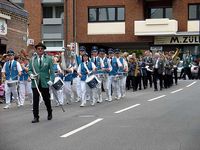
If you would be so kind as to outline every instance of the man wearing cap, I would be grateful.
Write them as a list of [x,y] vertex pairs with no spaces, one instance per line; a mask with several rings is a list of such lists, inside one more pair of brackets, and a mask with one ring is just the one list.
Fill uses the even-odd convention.
[[128,65],[126,60],[122,57],[121,58],[120,49],[115,49],[115,53],[119,68],[118,73],[119,77],[120,75],[119,84],[119,91],[118,95],[120,95],[117,97],[123,97],[121,98],[125,97],[126,91],[126,75],[128,71]]
[[[99,80],[100,81],[102,82],[102,78],[101,80],[100,75],[103,73],[102,70],[104,66],[103,60],[98,56],[98,48],[97,46],[93,46],[91,50],[92,50],[92,54],[91,63],[92,61],[95,65],[97,69],[97,71],[95,73],[97,77]],[[97,89],[97,92],[95,92],[95,97],[97,97],[97,103],[99,103],[103,102],[101,91],[101,87],[100,85]]]
[[86,84],[86,80],[89,75],[96,71],[96,67],[93,62],[89,61],[89,57],[87,53],[86,52],[83,56],[83,62],[79,65],[78,70],[78,72],[77,70],[79,76],[81,80],[80,82],[81,84],[81,103],[80,107],[84,107],[86,104],[86,91],[90,91],[88,92],[92,95],[89,95],[93,98],[92,99],[91,105],[95,105],[96,99],[95,101],[94,92],[95,92],[94,89],[90,89],[88,85]]
[[[77,92],[77,98],[75,102],[79,102],[81,99],[81,94],[83,94],[79,91],[81,91],[80,86],[81,88],[80,78],[78,75],[73,81],[76,86],[76,92],[77,90],[76,94]],[[76,55],[76,56],[77,67],[76,65],[77,69],[79,65],[83,62],[82,58],[83,56],[86,52],[86,47],[84,46],[80,46],[79,49],[79,55]]]
[[18,96],[17,87],[18,81],[18,77],[21,75],[22,69],[19,62],[15,61],[14,58],[14,54],[15,54],[13,49],[11,49],[7,51],[7,54],[8,60],[4,65],[2,69],[2,77],[4,77],[6,78],[5,85],[5,93],[6,103],[7,105],[3,108],[5,109],[9,108],[11,104],[10,105],[11,97],[11,91],[16,101],[17,99],[18,106],[21,106],[22,104]]
[[[32,80],[33,99],[33,112],[34,118],[31,123],[35,123],[39,122],[39,108],[40,92],[41,94],[46,106],[48,114],[47,119],[50,120],[52,119],[52,111],[50,97],[49,89],[49,85],[52,85],[55,76],[54,73],[53,66],[53,62],[51,57],[45,54],[44,50],[46,49],[46,46],[41,43],[39,43],[35,46],[36,52],[36,53],[32,58],[30,62],[29,70],[29,74]],[[37,88],[38,85],[39,91]]]
[[119,80],[118,75],[119,67],[122,67],[122,65],[118,59],[114,56],[114,50],[110,48],[108,51],[110,61],[112,68],[112,69],[109,73],[109,89],[108,87],[109,91],[109,100],[107,101],[112,101],[111,90],[111,86],[113,90],[114,95],[115,93],[115,98],[118,99],[120,99],[119,84]]
[[[101,79],[100,77],[100,79],[103,84],[104,89],[106,94],[106,96],[105,100],[108,101],[109,99],[109,95],[108,91],[109,87],[108,82],[108,75],[109,73],[112,69],[109,59],[107,58],[105,53],[105,49],[101,48],[99,50],[99,56],[103,61],[104,66],[103,67],[101,71],[99,72],[103,74],[103,78]],[[102,94],[100,90],[100,92],[100,97],[103,97],[101,96]]]

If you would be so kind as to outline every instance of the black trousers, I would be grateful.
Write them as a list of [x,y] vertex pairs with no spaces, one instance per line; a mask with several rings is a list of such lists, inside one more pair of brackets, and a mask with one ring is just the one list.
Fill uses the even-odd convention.
[[149,82],[150,87],[152,87],[152,72],[148,71],[147,70],[147,74],[146,81],[147,79],[146,83],[146,87],[148,87],[148,80]]
[[133,82],[133,76],[127,76],[126,84],[128,91],[130,88],[130,84],[133,88],[133,84],[134,80]]
[[177,73],[177,68],[174,68],[173,75],[174,73],[175,84],[177,85],[178,80]]
[[154,83],[154,89],[157,90],[158,89],[157,86],[157,80],[159,80],[160,85],[160,89],[164,88],[163,87],[163,75],[158,73],[158,69],[154,69],[153,79]]
[[[50,98],[49,88],[43,88],[40,86],[39,85],[39,89],[41,93],[45,104],[47,109],[48,114],[51,114],[52,110]],[[32,88],[33,92],[33,112],[34,118],[39,118],[39,100],[40,102],[38,90],[36,88]]]

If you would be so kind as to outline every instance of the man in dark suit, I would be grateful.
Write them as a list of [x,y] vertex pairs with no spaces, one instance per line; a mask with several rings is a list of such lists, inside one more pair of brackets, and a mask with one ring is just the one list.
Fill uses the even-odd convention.
[[[46,46],[41,43],[39,43],[34,47],[36,48],[36,52],[33,56],[30,62],[29,69],[29,74],[32,80],[33,99],[33,112],[34,118],[31,123],[35,123],[39,122],[39,110],[40,92],[41,92],[42,97],[46,106],[48,114],[47,119],[50,120],[52,119],[52,111],[50,97],[49,89],[49,85],[53,85],[52,84],[54,80],[53,62],[51,57],[45,54],[44,50],[46,49]],[[37,87],[38,85],[38,89]]]
[[157,80],[159,80],[160,86],[160,90],[162,90],[163,86],[163,82],[164,66],[164,58],[161,57],[159,53],[155,53],[154,58],[153,64],[154,64],[153,76],[154,86],[154,91],[158,91],[157,84]]

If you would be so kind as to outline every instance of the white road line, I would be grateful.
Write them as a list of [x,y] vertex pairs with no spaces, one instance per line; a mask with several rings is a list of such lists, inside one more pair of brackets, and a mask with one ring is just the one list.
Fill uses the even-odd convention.
[[76,133],[89,127],[103,120],[103,118],[99,118],[81,127],[67,133],[59,137],[65,138],[70,136]]
[[125,111],[138,106],[142,104],[136,104],[134,105],[133,105],[129,107],[123,109],[115,112],[117,114]]
[[184,89],[179,89],[171,92],[172,94],[183,90]]
[[159,96],[155,98],[153,98],[149,100],[146,100],[150,102],[151,101],[153,101],[166,96],[167,95],[163,95]]
[[189,87],[196,83],[196,81],[195,81],[190,84],[185,87]]

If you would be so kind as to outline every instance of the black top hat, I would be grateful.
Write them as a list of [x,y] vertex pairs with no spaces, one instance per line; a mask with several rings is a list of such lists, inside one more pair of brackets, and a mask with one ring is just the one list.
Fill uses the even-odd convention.
[[36,45],[35,46],[36,50],[38,47],[43,47],[43,49],[46,49],[46,46],[42,43],[40,42]]

